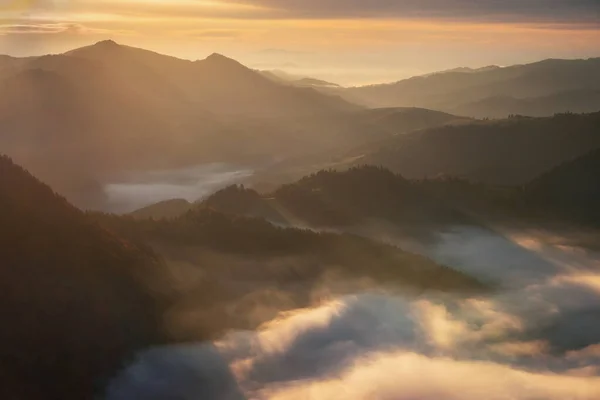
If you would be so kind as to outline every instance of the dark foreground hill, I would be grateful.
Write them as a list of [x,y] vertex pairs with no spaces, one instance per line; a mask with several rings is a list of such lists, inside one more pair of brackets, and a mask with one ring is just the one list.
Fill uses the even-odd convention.
[[141,283],[141,276],[150,276],[159,264],[151,252],[141,249],[105,231],[27,172],[2,155],[0,162],[0,310],[2,328],[0,332],[0,395],[3,399],[36,400],[91,399],[102,390],[104,384],[140,350],[163,341],[158,302]]

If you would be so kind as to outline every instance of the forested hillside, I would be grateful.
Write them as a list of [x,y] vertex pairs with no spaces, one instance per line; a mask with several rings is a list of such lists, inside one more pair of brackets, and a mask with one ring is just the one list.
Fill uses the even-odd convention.
[[353,154],[361,154],[360,163],[384,166],[409,178],[430,178],[442,175],[462,177],[470,180],[493,184],[517,185],[524,184],[562,163],[600,147],[600,112],[590,114],[561,114],[546,118],[531,118],[515,116],[509,119],[494,121],[481,121],[469,124],[433,128],[407,136],[401,136],[382,141],[375,145],[358,149]]
[[0,313],[3,327],[0,331],[0,397],[7,399],[92,400],[94,393],[100,393],[107,381],[133,357],[136,351],[165,341],[161,324],[161,303],[143,283],[143,276],[150,278],[161,264],[151,251],[135,246],[100,227],[8,158],[0,156]]

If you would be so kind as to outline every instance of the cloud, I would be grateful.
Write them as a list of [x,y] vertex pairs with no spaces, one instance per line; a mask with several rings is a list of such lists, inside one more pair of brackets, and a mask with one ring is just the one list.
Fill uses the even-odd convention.
[[343,0],[231,0],[230,3],[240,2],[270,9],[272,14],[280,17],[311,18],[403,18],[468,20],[514,22],[542,21],[547,22],[567,21],[576,22],[587,21],[600,24],[600,3],[595,0],[480,0],[476,1],[468,0]]
[[[521,341],[510,339],[487,343],[491,338],[501,338],[501,332],[521,327],[521,323],[505,315],[491,304],[477,300],[466,301],[464,308],[471,312],[481,312],[479,323],[460,318],[465,310],[451,306],[440,312],[441,306],[433,300],[424,299],[411,303],[405,299],[380,293],[366,293],[341,298],[318,307],[285,313],[255,332],[236,332],[228,334],[214,349],[206,345],[154,350],[145,355],[112,385],[114,395],[109,399],[141,398],[224,399],[215,394],[239,394],[240,389],[248,398],[278,400],[312,399],[317,400],[411,399],[478,400],[483,399],[544,400],[596,400],[600,394],[600,377],[596,376],[600,352],[597,345],[568,353],[562,358],[547,353],[547,344],[541,340]],[[449,332],[452,340],[430,341],[431,337],[442,337]],[[238,383],[232,379],[225,363],[229,363]],[[447,321],[461,329],[447,329]]]
[[[138,365],[128,370],[138,372],[124,380],[129,398],[136,398],[132,393],[154,393],[184,399],[206,398],[201,382],[230,382],[234,394],[240,390],[249,398],[260,400],[330,399],[359,400],[375,398],[386,400],[482,400],[563,400],[597,400],[600,396],[600,310],[590,309],[600,302],[595,275],[585,267],[596,264],[600,255],[565,245],[563,238],[529,233],[497,235],[495,245],[491,233],[482,240],[475,235],[457,238],[456,230],[452,235],[444,234],[439,238],[461,248],[449,253],[447,243],[428,244],[428,252],[450,258],[467,269],[493,262],[483,273],[508,274],[510,289],[479,298],[464,298],[441,294],[427,294],[417,298],[394,295],[381,290],[355,291],[355,295],[340,296],[310,308],[283,313],[255,331],[230,332],[215,344],[215,361],[204,353],[206,345],[190,346],[183,349],[164,349],[152,356],[142,356]],[[531,263],[538,279],[531,282],[532,274],[516,275],[512,272]],[[236,378],[236,384],[232,382],[227,363]],[[483,243],[482,252],[472,250]],[[444,252],[435,252],[435,246],[444,248]],[[512,257],[513,264],[505,268]],[[524,256],[531,251],[534,257]],[[216,368],[207,370],[209,364]]]
[[[107,29],[92,28],[76,23],[34,23],[24,24],[10,24],[0,25],[0,35],[36,35],[59,34],[97,34],[116,33]],[[121,31],[117,33],[123,34],[124,32]]]
[[454,0],[297,0],[176,0],[167,1],[141,0],[104,0],[100,1],[82,0],[71,2],[31,1],[15,1],[23,11],[46,11],[50,10],[105,14],[110,14],[132,18],[198,18],[207,19],[216,18],[273,20],[280,19],[354,19],[358,18],[381,19],[399,19],[438,20],[488,22],[527,22],[593,24],[600,25],[600,3],[595,0]]
[[69,30],[69,27],[62,24],[34,24],[28,25],[24,24],[22,25],[16,24],[14,25],[0,25],[0,32],[4,33],[17,34],[39,34],[58,33],[63,32]]
[[332,373],[341,369],[356,357],[370,350],[402,346],[413,347],[416,340],[414,326],[411,320],[409,303],[405,299],[373,293],[368,293],[356,296],[349,296],[324,304],[319,307],[284,314],[255,333],[232,334],[218,345],[228,359],[234,360],[234,369],[244,381],[265,383],[282,382],[299,379],[314,378]]
[[142,173],[132,173],[126,181],[106,184],[104,188],[110,204],[110,210],[114,212],[131,212],[143,207],[159,202],[177,198],[185,199],[191,202],[198,200],[204,196],[228,185],[236,183],[253,175],[253,170],[228,164],[214,163],[174,170],[146,171]]
[[413,353],[400,351],[373,355],[358,361],[340,377],[292,384],[288,387],[271,389],[264,392],[262,397],[274,400],[297,400],[309,398],[315,400],[361,400],[365,399],[400,400],[420,399],[425,400],[479,400],[483,399],[494,400],[508,399],[515,400],[560,400],[564,399],[579,400],[594,400],[600,397],[600,377],[578,377],[554,374],[529,372],[488,362],[459,361],[446,358],[433,358]]

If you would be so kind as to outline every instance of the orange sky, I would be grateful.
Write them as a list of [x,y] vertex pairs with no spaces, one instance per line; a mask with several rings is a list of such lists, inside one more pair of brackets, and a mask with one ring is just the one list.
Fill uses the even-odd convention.
[[580,58],[600,56],[600,2],[593,0],[516,0],[471,2],[464,0],[149,0],[0,0],[0,53],[28,55],[63,51],[108,38],[127,44],[191,59],[201,58],[213,52],[222,52],[257,68],[276,68],[311,74],[346,84],[358,84],[399,79],[411,75],[460,66],[503,65],[533,61],[543,58]]

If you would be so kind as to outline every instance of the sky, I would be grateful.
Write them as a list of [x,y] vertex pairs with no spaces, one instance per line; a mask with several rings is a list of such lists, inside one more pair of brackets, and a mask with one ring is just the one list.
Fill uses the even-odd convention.
[[61,52],[107,39],[188,59],[200,59],[216,51],[234,58],[253,68],[282,70],[301,75],[309,75],[347,85],[357,85],[392,81],[416,75],[462,66],[508,65],[531,62],[546,58],[587,58],[600,56],[600,0],[205,0],[0,0],[0,54],[23,56]]

